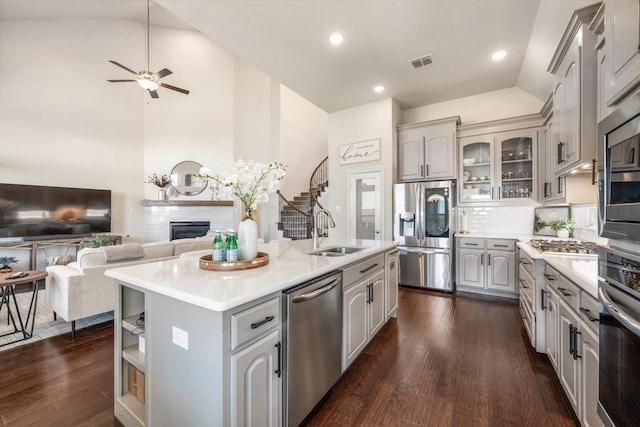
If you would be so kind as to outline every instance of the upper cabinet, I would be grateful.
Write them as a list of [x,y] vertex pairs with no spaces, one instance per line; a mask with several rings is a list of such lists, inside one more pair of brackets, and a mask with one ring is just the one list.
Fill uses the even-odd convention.
[[485,202],[521,202],[535,199],[537,184],[537,165],[536,161],[537,135],[537,129],[525,129],[515,131],[499,132],[483,135],[460,138],[462,181],[462,187],[460,191],[460,203]]
[[440,179],[454,179],[456,175],[455,163],[456,155],[456,126],[460,124],[460,118],[457,116],[440,120],[400,126],[398,128],[398,177],[399,181],[431,180]]
[[552,149],[554,152],[554,170],[556,174],[564,174],[577,169],[589,168],[596,157],[596,108],[596,36],[586,28],[599,9],[599,3],[574,12],[550,64],[548,70],[556,76],[553,92],[553,104]]
[[604,46],[606,58],[606,79],[604,83],[603,93],[606,105],[611,106],[618,103],[640,83],[640,0],[605,0],[605,14],[604,33],[605,37]]

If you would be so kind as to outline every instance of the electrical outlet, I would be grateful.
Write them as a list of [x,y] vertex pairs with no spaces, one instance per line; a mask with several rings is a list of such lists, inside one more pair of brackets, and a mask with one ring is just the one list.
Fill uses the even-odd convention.
[[172,326],[172,342],[176,345],[185,349],[186,350],[188,350],[188,332],[185,331],[178,328],[174,326],[173,328]]

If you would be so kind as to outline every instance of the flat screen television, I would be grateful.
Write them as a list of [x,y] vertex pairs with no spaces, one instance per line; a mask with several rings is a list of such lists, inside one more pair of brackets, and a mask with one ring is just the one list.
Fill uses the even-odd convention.
[[71,237],[111,232],[111,190],[103,190],[27,185],[0,183],[0,239],[12,239],[21,238],[25,240]]

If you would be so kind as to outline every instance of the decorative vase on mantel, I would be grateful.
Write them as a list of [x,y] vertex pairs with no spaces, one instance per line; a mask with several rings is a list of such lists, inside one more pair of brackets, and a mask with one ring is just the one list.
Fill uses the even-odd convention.
[[255,259],[257,255],[257,250],[258,228],[257,222],[253,218],[253,212],[251,209],[247,209],[246,215],[241,220],[238,227],[238,244],[239,256],[241,260],[248,260]]

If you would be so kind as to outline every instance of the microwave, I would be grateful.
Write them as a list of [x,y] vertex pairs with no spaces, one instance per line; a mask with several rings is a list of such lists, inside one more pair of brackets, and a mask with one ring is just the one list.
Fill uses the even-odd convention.
[[613,112],[599,123],[598,128],[599,145],[598,180],[598,195],[600,235],[611,239],[635,242],[640,242],[640,91],[630,97]]

